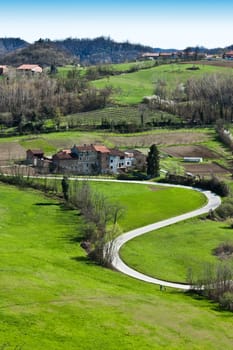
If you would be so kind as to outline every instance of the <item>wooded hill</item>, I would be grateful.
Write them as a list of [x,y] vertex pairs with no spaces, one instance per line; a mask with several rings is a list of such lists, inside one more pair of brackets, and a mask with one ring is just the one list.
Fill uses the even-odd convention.
[[2,63],[7,65],[18,66],[22,64],[38,64],[43,67],[50,66],[53,64],[60,66],[70,64],[74,64],[78,61],[74,56],[64,50],[59,48],[55,43],[48,41],[40,40],[32,44],[30,44],[20,50],[10,52],[1,59]]
[[[126,42],[122,43],[118,43],[108,38],[100,37],[95,39],[73,39],[69,38],[64,40],[57,41],[45,40],[41,39],[33,44],[29,44],[19,39],[15,39],[11,38],[7,39],[0,39],[0,56],[2,56],[1,63],[9,65],[18,65],[22,63],[39,64],[43,66],[48,66],[52,64],[61,65],[79,63],[89,65],[103,63],[117,63],[134,60],[143,52],[149,51],[153,51],[153,48],[144,46],[137,44],[133,44]],[[4,44],[4,49],[1,50],[1,43]]]
[[25,41],[19,38],[0,38],[0,57],[5,55],[11,52],[15,52],[16,50],[24,48],[28,46],[30,44]]

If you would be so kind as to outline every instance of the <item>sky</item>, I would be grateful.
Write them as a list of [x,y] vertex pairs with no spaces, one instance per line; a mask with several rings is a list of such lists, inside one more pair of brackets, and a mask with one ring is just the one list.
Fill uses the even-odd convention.
[[108,0],[85,0],[81,1],[77,0],[43,0],[37,1],[19,0],[8,0],[1,3],[0,15],[0,37],[19,37],[31,43],[41,38],[57,39],[74,38],[95,38],[101,36],[109,37],[118,42],[123,42],[127,41],[153,47],[183,49],[189,46],[204,46],[208,48],[225,47],[233,44],[233,0],[186,0],[167,0],[163,1],[153,0]]

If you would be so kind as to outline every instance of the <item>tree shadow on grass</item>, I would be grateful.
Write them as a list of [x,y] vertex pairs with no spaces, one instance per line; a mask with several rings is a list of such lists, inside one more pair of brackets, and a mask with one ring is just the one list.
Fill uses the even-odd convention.
[[99,267],[99,263],[98,265],[96,262],[92,260],[87,256],[78,256],[74,257],[71,257],[71,260],[78,262],[84,263],[86,265],[97,266],[97,264]]
[[[232,318],[233,313],[229,311],[222,308],[217,302],[210,299],[206,296],[204,295],[200,292],[193,290],[189,290],[191,291],[187,291],[183,294],[186,296],[193,299],[193,300],[200,301],[200,303],[200,305],[199,306],[206,309],[207,308],[208,308],[219,313],[219,315],[226,317],[230,317]],[[201,303],[201,302],[205,302],[203,303]]]
[[39,203],[35,203],[34,205],[39,206],[61,206],[61,204],[59,203],[54,203],[50,202],[52,203],[48,202],[37,202]]
[[67,237],[66,235],[66,240],[67,240],[71,243],[77,244],[78,243],[80,244],[84,239],[85,238],[81,235],[68,235]]

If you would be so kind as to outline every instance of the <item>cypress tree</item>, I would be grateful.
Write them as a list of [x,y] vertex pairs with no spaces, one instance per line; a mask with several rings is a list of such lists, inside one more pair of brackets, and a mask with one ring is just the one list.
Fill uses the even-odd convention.
[[157,147],[154,143],[153,146],[152,144],[148,153],[147,160],[147,175],[151,176],[149,177],[154,177],[159,176],[159,152]]

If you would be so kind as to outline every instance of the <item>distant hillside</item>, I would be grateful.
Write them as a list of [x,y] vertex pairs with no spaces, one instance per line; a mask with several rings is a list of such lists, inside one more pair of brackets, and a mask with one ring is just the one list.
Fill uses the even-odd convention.
[[108,38],[101,37],[94,39],[73,39],[69,38],[64,40],[57,41],[43,40],[41,39],[33,44],[27,44],[22,50],[13,51],[13,46],[11,51],[7,51],[1,62],[6,64],[15,66],[24,63],[39,64],[42,66],[48,66],[52,64],[61,65],[80,62],[81,64],[92,65],[106,63],[118,63],[135,60],[140,54],[140,53],[148,51],[152,52],[153,48],[136,44],[131,44],[127,42],[122,43],[118,43]]
[[[64,65],[71,63],[80,63],[84,65],[92,65],[108,63],[119,63],[136,60],[142,53],[149,52],[170,52],[179,51],[181,50],[172,49],[154,48],[138,44],[134,44],[127,42],[118,43],[111,39],[102,36],[94,39],[78,39],[69,38],[62,40],[52,41],[48,39],[44,40],[40,39],[32,45],[23,40],[18,38],[0,38],[0,52],[1,64],[3,63],[16,66],[24,63],[39,64],[42,66],[50,66],[51,64]],[[221,53],[233,47],[209,49],[199,46],[201,47],[189,47],[184,50],[186,50],[210,53]]]
[[69,38],[65,40],[60,41],[56,41],[57,46],[62,48],[79,58],[80,62],[83,64],[115,63],[119,63],[127,61],[131,61],[136,59],[140,53],[149,51],[153,51],[153,48],[137,44],[132,44],[128,42],[118,43],[109,38],[101,37],[93,39],[73,39]]
[[25,41],[19,38],[0,38],[0,56],[2,56],[20,49],[27,47],[30,44]]
[[48,66],[52,64],[59,65],[64,65],[68,64],[75,63],[75,57],[67,52],[63,49],[58,47],[56,44],[51,41],[47,40],[40,40],[26,47],[19,51],[13,52],[4,56],[4,57],[1,61],[6,64],[16,66],[22,64],[38,64],[43,67]]

